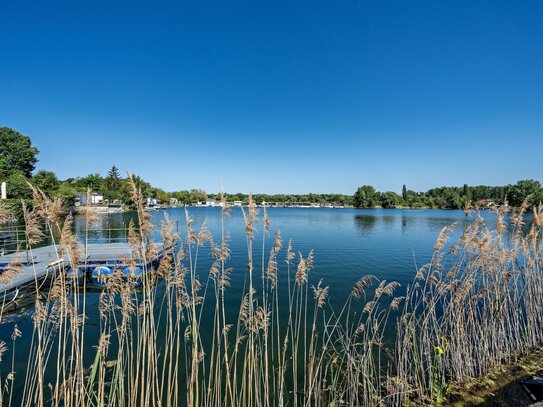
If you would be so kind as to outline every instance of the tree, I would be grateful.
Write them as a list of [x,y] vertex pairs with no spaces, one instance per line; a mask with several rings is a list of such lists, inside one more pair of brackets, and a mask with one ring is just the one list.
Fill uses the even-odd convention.
[[77,188],[81,190],[78,192],[86,192],[88,188],[96,192],[102,192],[104,184],[104,180],[100,174],[94,173],[81,178],[76,178],[74,182]]
[[6,180],[7,186],[7,192],[8,198],[27,199],[32,198],[32,193],[30,188],[28,184],[28,180],[22,172],[17,171],[12,173],[8,176]]
[[32,147],[30,138],[21,134],[10,128],[6,127],[0,127],[0,176],[7,177],[16,172],[20,173],[26,177],[30,177],[37,161],[38,148]]
[[505,188],[507,187],[499,186],[496,187],[483,185],[476,186],[470,187],[471,200],[476,203],[477,201],[489,199],[498,202],[502,203],[505,195]]
[[205,191],[201,189],[191,189],[190,192],[190,198],[191,202],[207,201],[207,195]]
[[506,191],[509,202],[512,206],[520,207],[525,200],[529,198],[531,204],[536,205],[543,201],[543,190],[539,181],[531,179],[528,180],[523,180],[519,181],[514,185],[509,185],[506,187]]
[[381,194],[380,199],[381,206],[384,208],[394,208],[399,204],[400,200],[400,196],[393,192],[389,191]]
[[191,203],[190,199],[190,195],[189,191],[183,190],[181,191],[173,192],[171,196],[177,199],[179,204],[189,204]]
[[409,207],[422,207],[426,204],[423,201],[425,197],[423,193],[418,193],[412,190],[407,190],[405,196],[406,194],[406,199],[403,199],[405,205]]
[[[142,179],[139,175],[132,174],[132,179],[137,189],[141,191],[143,197],[147,197],[152,193],[152,188],[150,184]],[[129,205],[133,204],[132,196],[132,192],[130,187],[128,183],[128,179],[123,179],[121,183],[120,191],[119,196],[123,201]]]
[[50,195],[59,188],[59,181],[57,177],[54,172],[43,170],[39,170],[32,178],[31,183],[35,186],[39,188],[47,194]]
[[442,204],[445,209],[461,209],[463,206],[463,204],[459,194],[458,193],[454,188],[445,188],[442,196],[444,203]]
[[404,202],[407,202],[408,198],[407,189],[405,184],[403,184],[402,191],[402,198]]
[[118,169],[114,164],[109,171],[106,178],[105,179],[105,187],[110,191],[118,191],[121,185],[121,179],[120,174]]
[[471,195],[469,186],[466,184],[464,184],[463,187],[462,195],[465,197],[469,197]]
[[361,208],[369,208],[374,207],[378,204],[377,199],[377,194],[375,188],[369,185],[365,185],[358,188],[354,196],[355,206]]
[[65,203],[65,204],[72,205],[74,202],[78,192],[76,188],[69,182],[63,181],[65,182],[60,183],[60,184],[54,195],[62,199]]
[[169,203],[170,197],[171,195],[167,193],[163,190],[158,188],[152,188],[151,190],[151,194],[154,198],[158,199],[164,203]]

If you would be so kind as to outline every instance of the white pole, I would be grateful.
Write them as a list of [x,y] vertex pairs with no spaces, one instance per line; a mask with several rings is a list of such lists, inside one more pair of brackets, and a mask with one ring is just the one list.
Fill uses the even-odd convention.
[[1,187],[1,199],[7,199],[7,187],[6,182],[2,182]]

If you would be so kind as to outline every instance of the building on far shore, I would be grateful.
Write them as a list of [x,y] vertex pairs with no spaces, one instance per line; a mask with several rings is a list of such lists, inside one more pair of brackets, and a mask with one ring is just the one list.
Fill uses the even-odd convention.
[[489,199],[482,199],[477,202],[477,206],[481,208],[490,208],[494,206],[495,206],[495,202],[493,200]]
[[76,197],[74,205],[77,207],[78,206],[95,205],[102,205],[104,202],[104,197],[102,193],[98,192],[92,192],[90,195],[90,202],[87,202],[87,193],[85,192],[77,192]]
[[160,199],[154,198],[150,196],[148,196],[146,200],[147,204],[147,206],[157,206],[162,205],[162,201]]
[[78,213],[83,210],[90,209],[97,213],[104,213],[123,212],[125,208],[123,200],[118,200],[110,201],[104,198],[103,194],[99,192],[94,192],[90,194],[89,198],[89,202],[87,202],[87,192],[80,192],[76,194],[76,198],[74,204],[74,209],[76,213]]

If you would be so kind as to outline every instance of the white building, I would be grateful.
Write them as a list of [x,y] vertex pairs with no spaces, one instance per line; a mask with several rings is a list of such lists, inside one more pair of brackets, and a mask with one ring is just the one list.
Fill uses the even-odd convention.
[[150,206],[155,206],[163,204],[161,203],[163,202],[159,199],[148,196],[147,199],[147,205]]
[[[104,195],[98,192],[92,192],[90,195],[90,201],[88,204],[93,205],[101,205],[104,200]],[[82,193],[77,193],[75,204],[76,206],[83,205],[87,205],[87,197],[87,193],[81,192]]]

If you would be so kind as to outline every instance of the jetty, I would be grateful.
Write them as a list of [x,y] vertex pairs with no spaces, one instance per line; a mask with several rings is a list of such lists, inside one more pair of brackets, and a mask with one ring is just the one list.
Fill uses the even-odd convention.
[[[67,268],[70,260],[59,256],[58,251],[58,246],[50,245],[44,247],[40,247],[26,251],[15,252],[8,255],[0,256],[0,274],[13,260],[22,266],[23,272],[16,275],[6,283],[0,283],[0,295],[18,289],[38,285],[49,277],[53,276]],[[127,243],[92,243],[87,245],[87,258],[80,261],[84,265],[103,265],[116,264],[132,257],[132,250]],[[158,253],[160,258],[161,252]]]
[[[11,238],[7,239],[0,243],[0,296],[16,297],[20,294],[33,291],[42,286],[53,277],[70,269],[70,259],[62,255],[59,244],[48,244],[44,242],[32,248],[28,245],[24,236],[17,228],[9,231]],[[90,275],[93,269],[100,266],[109,267],[113,270],[121,269],[133,260],[133,249],[128,242],[128,231],[125,227],[114,229],[100,229],[101,238],[80,243],[81,256],[78,266],[86,275]],[[162,240],[153,240],[157,248],[157,256],[146,264],[139,264],[139,266],[150,267],[152,263],[160,260],[168,248],[164,248]],[[16,264],[23,271],[3,280],[2,275],[11,264]],[[110,237],[113,230],[115,237]],[[7,250],[8,246],[12,250]]]

